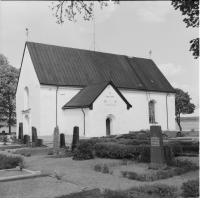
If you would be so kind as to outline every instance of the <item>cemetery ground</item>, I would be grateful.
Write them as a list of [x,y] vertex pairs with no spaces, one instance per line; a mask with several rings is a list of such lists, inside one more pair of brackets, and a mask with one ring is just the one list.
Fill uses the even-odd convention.
[[[28,157],[24,157],[26,169],[34,171],[40,171],[43,173],[50,175],[45,177],[32,178],[21,180],[2,182],[0,182],[0,198],[16,198],[41,197],[55,197],[85,190],[99,188],[102,192],[104,189],[119,190],[124,190],[134,186],[139,186],[147,184],[149,185],[154,184],[165,184],[176,187],[180,190],[182,183],[188,181],[188,179],[197,179],[199,176],[199,170],[189,172],[185,174],[166,179],[149,182],[145,182],[134,180],[130,180],[121,176],[121,171],[133,171],[139,173],[144,173],[154,171],[149,169],[147,163],[142,163],[132,162],[128,165],[124,165],[122,160],[113,159],[97,158],[88,160],[78,161],[72,160],[72,157],[58,158],[52,158],[48,153],[53,145],[49,144],[48,147],[36,148],[29,148],[26,150],[32,154]],[[94,166],[98,164],[112,164],[112,174],[106,174],[94,171]],[[13,156],[22,156],[19,154],[12,154],[16,150],[24,152],[25,147],[21,149],[9,149],[4,151],[0,151],[0,154],[5,154]],[[183,159],[188,159],[199,165],[199,157],[179,157]],[[63,177],[61,182],[55,178],[55,170],[60,173]]]

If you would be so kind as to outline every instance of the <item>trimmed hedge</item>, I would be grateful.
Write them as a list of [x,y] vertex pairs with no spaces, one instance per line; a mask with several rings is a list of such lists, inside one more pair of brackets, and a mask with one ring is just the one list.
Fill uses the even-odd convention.
[[173,141],[175,142],[167,142],[165,143],[164,141],[163,145],[166,146],[170,146],[171,147],[175,157],[179,156],[180,154],[181,156],[182,151],[182,147],[180,143],[181,142],[177,142]]
[[74,149],[74,153],[73,160],[82,160],[93,159],[94,157],[93,149],[93,145],[88,141],[79,141],[79,142],[75,150]]
[[124,139],[119,139],[117,143],[121,144],[130,145],[137,145],[137,146],[142,144],[145,145],[150,145],[150,141],[149,140],[145,140],[133,139],[126,139],[122,138]]
[[146,145],[135,146],[129,145],[120,144],[114,143],[97,143],[94,147],[96,155],[96,156],[104,158],[119,159],[132,159],[130,158],[138,159],[142,162],[150,162],[150,146]]
[[188,197],[199,197],[199,179],[194,179],[196,180],[188,180],[188,181],[183,183],[181,187],[181,188],[183,191],[182,196],[187,198]]
[[129,189],[125,190],[112,190],[106,189],[103,194],[103,198],[178,198],[177,193],[177,188],[175,187],[164,184],[154,184],[152,185],[145,185],[137,187],[133,187]]
[[119,159],[129,158],[128,159],[135,157],[136,156],[138,152],[136,151],[136,147],[128,145],[119,144],[113,143],[97,143],[94,148],[96,156],[104,158]]
[[121,171],[123,177],[130,178],[128,179],[134,180],[145,181],[149,182],[158,180],[165,179],[175,176],[180,175],[186,173],[190,171],[194,171],[200,168],[195,164],[190,161],[186,160],[182,160],[176,159],[178,160],[173,160],[175,161],[171,164],[173,167],[174,168],[167,170],[160,170],[156,172],[139,174],[137,172],[129,171]]
[[195,145],[191,146],[182,146],[182,151],[186,153],[190,153],[194,152],[195,153],[199,153],[199,146]]
[[0,170],[3,169],[7,169],[14,168],[19,165],[19,163],[23,161],[21,157],[17,157],[9,156],[1,154],[0,155]]

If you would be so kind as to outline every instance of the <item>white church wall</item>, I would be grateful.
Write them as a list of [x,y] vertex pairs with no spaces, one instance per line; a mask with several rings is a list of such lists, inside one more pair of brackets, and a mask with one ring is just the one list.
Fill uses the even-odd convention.
[[[161,126],[163,130],[167,130],[167,122],[166,103],[166,94],[168,93],[151,92],[145,93],[147,92],[139,91],[133,91],[121,90],[121,92],[124,96],[129,102],[132,106],[130,110],[129,119],[131,120],[129,126],[130,126],[129,130],[132,131],[137,131],[143,129],[150,129],[151,124],[149,122],[149,109],[148,104],[150,100],[156,101],[155,102],[155,121]],[[174,119],[175,107],[174,94],[170,94],[170,97],[167,98],[168,100],[168,122],[169,130],[175,130],[175,123]]]
[[106,121],[107,117],[114,117],[112,121],[114,125],[111,130],[111,134],[117,134],[128,133],[129,131],[129,120],[130,122],[129,116],[130,108],[128,111],[127,106],[127,105],[113,88],[112,86],[108,86],[100,95],[93,104],[93,110],[89,110],[90,127],[90,131],[89,132],[85,131],[88,137],[106,136]]
[[[84,119],[82,110],[80,109],[63,110],[62,107],[74,97],[81,89],[82,88],[66,87],[58,87],[57,96],[57,123],[59,127],[59,132],[68,135],[72,135],[73,133],[73,129],[74,125],[79,127],[79,133],[81,137],[83,134],[84,124],[83,119]],[[52,135],[55,127],[56,125],[56,93],[57,87],[55,86],[46,86],[42,85],[41,88],[41,94],[40,98],[41,102],[41,127],[42,135]],[[82,109],[85,111],[86,119],[86,128],[88,128],[87,119],[88,114],[88,110],[86,109]]]
[[[40,113],[39,106],[40,102],[39,98],[40,92],[40,86],[39,81],[36,75],[31,58],[29,53],[28,48],[26,48],[24,53],[23,64],[22,64],[20,76],[17,89],[16,96],[16,103],[17,123],[17,134],[18,136],[19,124],[22,121],[24,130],[23,129],[24,134],[28,134],[31,135],[31,127],[33,126],[37,128],[38,130],[40,127]],[[26,128],[25,117],[27,114],[29,118],[29,124]],[[27,110],[27,108],[28,108],[32,109],[28,112],[30,113],[22,114],[22,110]],[[25,98],[25,88],[28,88],[28,94]]]

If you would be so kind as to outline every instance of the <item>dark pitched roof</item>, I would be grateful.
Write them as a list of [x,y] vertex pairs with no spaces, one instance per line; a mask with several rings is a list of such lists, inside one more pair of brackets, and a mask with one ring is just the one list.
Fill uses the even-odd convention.
[[88,108],[92,109],[93,107],[93,103],[103,91],[108,85],[111,85],[119,95],[124,101],[127,105],[127,109],[131,108],[132,106],[125,98],[117,88],[112,81],[107,81],[109,82],[105,82],[92,85],[89,85],[84,88],[79,92],[67,103],[62,107],[62,109],[66,109],[81,108]]
[[92,51],[79,49],[42,44],[30,42],[26,42],[35,70],[39,80],[40,84],[52,85],[67,86],[77,86],[84,87],[88,85],[100,83],[108,80],[111,71],[112,73],[113,81],[117,88],[121,88],[153,91],[166,92],[174,92],[173,88],[162,74],[155,64],[151,59],[135,58],[128,58],[123,55],[118,55]]

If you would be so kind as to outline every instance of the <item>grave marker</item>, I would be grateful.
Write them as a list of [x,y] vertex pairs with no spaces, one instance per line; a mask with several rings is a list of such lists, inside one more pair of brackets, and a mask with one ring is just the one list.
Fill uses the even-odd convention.
[[161,126],[150,126],[150,130],[151,146],[151,161],[150,168],[165,168],[166,166],[164,155],[163,144],[163,138],[162,133]]
[[56,127],[55,127],[54,131],[53,144],[53,149],[55,150],[59,149],[59,130],[58,126]]
[[60,136],[60,148],[65,147],[66,146],[65,141],[65,134],[61,133]]

